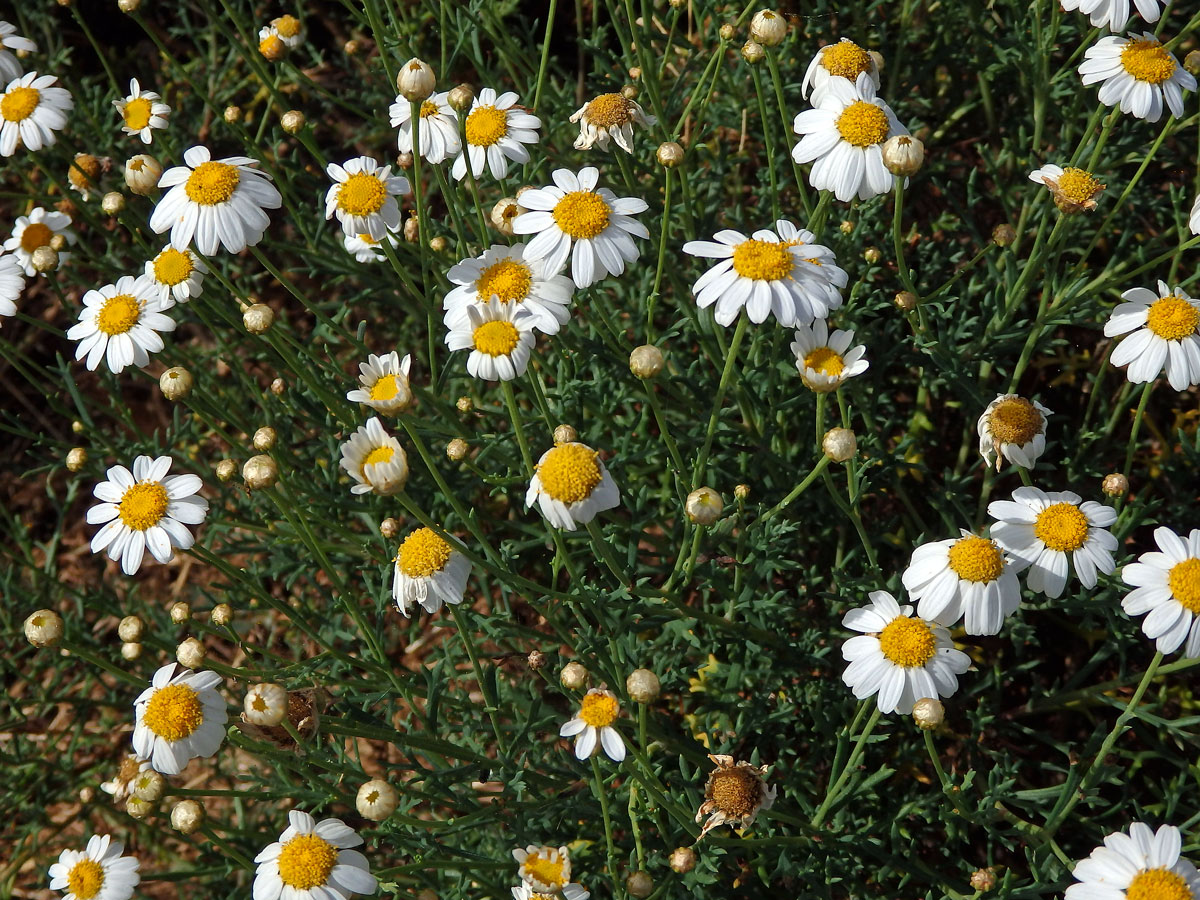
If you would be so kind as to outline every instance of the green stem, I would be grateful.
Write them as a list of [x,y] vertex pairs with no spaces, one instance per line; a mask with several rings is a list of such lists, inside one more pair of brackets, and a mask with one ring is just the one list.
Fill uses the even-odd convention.
[[815,828],[819,827],[848,780],[854,772],[863,753],[867,739],[880,719],[881,713],[877,705],[857,740],[849,758],[835,782],[830,786],[822,803],[811,821],[811,826]]
[[558,0],[550,0],[548,11],[537,80],[533,100],[533,110],[538,109],[543,88],[546,77],[550,52],[550,46]]
[[613,837],[613,831],[608,802],[604,781],[599,765],[597,753],[594,751],[590,759],[594,780],[594,790],[601,808],[604,826],[609,874],[615,884],[617,872],[617,863]]
[[748,324],[748,315],[742,310],[731,343],[726,354],[726,359],[715,397],[702,450],[693,471],[691,486],[693,490],[702,483],[712,446],[715,433],[720,417],[725,396]]
[[485,708],[491,722],[496,739],[499,752],[502,757],[507,757],[506,744],[497,714],[499,710],[498,699],[492,696],[483,672],[473,640],[468,631],[459,605],[454,604],[448,606],[473,668],[478,684],[487,704]]

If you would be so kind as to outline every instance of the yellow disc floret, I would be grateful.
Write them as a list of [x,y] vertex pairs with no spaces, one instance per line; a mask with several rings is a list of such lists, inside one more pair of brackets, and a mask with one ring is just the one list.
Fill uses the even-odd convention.
[[341,184],[337,197],[337,208],[346,214],[354,216],[366,216],[378,213],[385,203],[388,196],[385,186],[381,180],[373,175],[361,173],[350,174],[347,181]]
[[887,659],[896,665],[905,668],[916,668],[925,666],[936,654],[936,640],[932,629],[922,619],[900,616],[888,624],[879,635],[880,647],[882,652]]
[[1186,609],[1194,615],[1200,616],[1200,559],[1190,558],[1171,567],[1168,574],[1168,586],[1175,599]]
[[435,115],[439,112],[439,107],[432,101],[426,100],[421,103],[419,113],[419,117],[423,119]]
[[27,253],[31,253],[40,247],[48,245],[54,236],[54,232],[49,226],[40,223],[31,223],[23,229],[20,239],[21,248]]
[[737,765],[717,769],[711,773],[707,792],[719,811],[725,814],[726,818],[740,818],[754,814],[761,806],[764,790],[761,778],[748,766]]
[[469,113],[464,127],[467,141],[470,145],[485,147],[492,146],[506,136],[508,130],[507,115],[505,111],[489,105],[478,106]]
[[411,577],[427,577],[443,570],[449,562],[452,550],[450,545],[428,528],[420,528],[408,535],[400,547],[396,558],[396,562],[401,572]]
[[120,519],[128,528],[139,531],[143,531],[157,525],[166,514],[169,504],[169,500],[166,490],[160,482],[149,481],[132,485],[126,489],[118,506]]
[[988,416],[987,424],[994,443],[1022,446],[1029,444],[1043,428],[1045,423],[1044,417],[1030,401],[1019,397],[1009,397],[997,403]]
[[588,122],[600,128],[609,128],[626,124],[630,120],[628,100],[621,93],[606,93],[596,97],[588,103],[585,112],[585,116]]
[[118,294],[105,300],[96,318],[96,324],[97,330],[109,336],[123,334],[129,331],[139,320],[141,312],[141,304],[136,298],[128,294]]
[[79,900],[90,900],[98,894],[102,888],[105,880],[102,866],[91,858],[82,858],[71,869],[68,874],[68,892],[72,894]]
[[128,100],[122,112],[125,126],[134,131],[140,131],[149,125],[152,114],[152,101],[141,96]]
[[803,361],[804,366],[826,376],[835,378],[841,375],[844,370],[844,360],[840,354],[828,347],[818,347],[807,354]]
[[1134,877],[1125,892],[1126,900],[1194,900],[1194,896],[1182,875],[1165,868],[1153,868],[1140,871]]
[[972,535],[959,539],[948,550],[948,566],[962,580],[979,583],[993,582],[1000,577],[1004,569],[1004,562],[1002,554],[994,542],[977,536]]
[[306,891],[325,884],[338,860],[338,849],[317,835],[309,833],[296,836],[283,845],[278,860],[280,878],[284,884],[300,891]]
[[1177,341],[1196,333],[1200,320],[1200,311],[1193,304],[1178,296],[1170,295],[1151,304],[1147,316],[1147,327],[1156,335],[1166,340]]
[[556,224],[563,233],[575,240],[596,238],[609,226],[610,208],[603,198],[591,191],[575,191],[568,193],[556,203],[552,213]]
[[543,856],[539,851],[527,855],[520,867],[522,876],[540,884],[548,885],[556,889],[561,888],[566,882],[564,871],[564,864],[557,854],[553,856]]
[[203,722],[203,706],[196,691],[186,684],[171,684],[156,691],[149,700],[142,717],[142,723],[157,736],[169,742],[179,741],[191,735]]
[[6,92],[0,99],[0,117],[9,122],[21,122],[30,116],[38,106],[40,102],[40,93],[37,89],[29,87],[15,87]]
[[380,377],[371,387],[369,391],[369,396],[372,401],[387,401],[393,399],[399,391],[396,374],[387,374]]
[[1139,38],[1128,41],[1121,51],[1121,64],[1125,71],[1136,80],[1157,85],[1170,79],[1175,71],[1176,63],[1167,50],[1158,40]]
[[603,728],[611,725],[618,715],[618,703],[614,697],[601,693],[589,693],[582,700],[579,716],[587,725],[597,728]]
[[1072,203],[1082,206],[1086,205],[1099,193],[1105,189],[1104,185],[1090,173],[1085,170],[1074,167],[1068,167],[1063,170],[1063,174],[1057,179],[1057,193]]
[[514,259],[505,258],[483,269],[476,282],[476,290],[483,301],[495,296],[502,302],[520,301],[527,297],[532,284],[532,272],[528,266]]
[[214,161],[206,161],[193,170],[185,184],[185,191],[189,199],[200,205],[209,206],[226,202],[231,198],[240,181],[240,172],[236,166]]
[[1087,541],[1089,524],[1086,516],[1078,507],[1071,503],[1061,502],[1052,504],[1038,514],[1034,524],[1035,535],[1049,548],[1062,552],[1072,552],[1081,548]]
[[852,103],[843,110],[836,121],[836,127],[843,140],[854,146],[862,148],[882,143],[888,136],[890,125],[887,115],[882,108],[875,104],[860,100]]
[[363,465],[364,471],[367,466],[390,462],[393,458],[395,451],[393,447],[389,445],[374,447],[366,456],[363,461]]
[[286,14],[282,16],[272,20],[270,24],[275,27],[278,34],[284,38],[292,38],[298,36],[300,32],[301,24],[297,18],[291,15]]
[[872,67],[870,54],[851,41],[844,40],[824,48],[820,56],[820,65],[828,71],[830,75],[846,78],[853,83],[859,74],[870,72]]
[[493,357],[509,355],[516,347],[520,338],[520,332],[511,322],[504,320],[495,320],[482,324],[473,331],[473,345],[475,350]]
[[189,253],[172,247],[165,250],[154,259],[153,265],[154,277],[161,284],[173,287],[186,281],[192,273],[195,266]]
[[758,281],[775,281],[789,278],[796,263],[786,243],[749,239],[735,246],[732,259],[734,271],[742,277]]
[[582,444],[571,443],[556,447],[549,451],[537,468],[541,489],[553,499],[569,504],[584,500],[589,497],[603,478],[595,451]]

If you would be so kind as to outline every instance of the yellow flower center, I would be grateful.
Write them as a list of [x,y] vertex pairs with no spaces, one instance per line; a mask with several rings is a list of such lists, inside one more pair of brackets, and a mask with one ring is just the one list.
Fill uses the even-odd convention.
[[1057,193],[1074,203],[1080,205],[1085,205],[1098,193],[1106,187],[1087,171],[1074,167],[1067,167],[1057,181]]
[[618,701],[613,697],[599,693],[589,693],[582,700],[579,716],[587,725],[597,728],[603,728],[611,725],[618,715]]
[[1164,46],[1156,40],[1140,38],[1131,40],[1123,47],[1121,54],[1121,64],[1125,71],[1136,80],[1156,85],[1168,80],[1175,73],[1176,63]]
[[354,216],[366,216],[378,213],[383,206],[388,196],[385,186],[381,180],[373,175],[360,172],[350,175],[346,182],[341,184],[337,197],[337,208],[346,214]]
[[450,545],[428,528],[420,528],[408,535],[400,546],[396,561],[402,573],[411,577],[427,577],[443,570],[449,562],[452,550]]
[[730,818],[739,818],[754,814],[761,804],[763,793],[762,781],[748,766],[736,765],[718,769],[711,773],[708,792],[719,810]]
[[385,445],[373,448],[366,456],[363,461],[363,467],[364,471],[367,466],[391,462],[395,452],[393,447]]
[[1200,322],[1200,310],[1183,298],[1172,295],[1152,303],[1147,316],[1147,326],[1156,335],[1166,340],[1178,341],[1195,333]]
[[596,193],[589,191],[574,191],[567,194],[557,202],[553,210],[553,216],[556,224],[562,232],[574,239],[591,239],[602,233],[609,226],[610,210],[606,202]]
[[602,128],[609,128],[625,124],[630,120],[629,109],[629,103],[621,93],[606,93],[596,97],[588,103],[585,113],[586,119],[595,126]]
[[896,665],[905,668],[923,667],[934,657],[936,650],[936,640],[932,629],[921,619],[901,615],[888,624],[879,635],[881,651],[887,659]]
[[497,320],[484,323],[473,332],[473,343],[475,350],[493,357],[506,355],[510,354],[519,342],[520,334],[519,330],[510,322],[502,320]]
[[1023,398],[1013,397],[1002,401],[995,406],[989,415],[987,425],[994,442],[1022,446],[1031,442],[1044,426],[1043,416],[1031,402]]
[[226,163],[207,161],[194,169],[185,184],[185,191],[190,200],[200,205],[209,206],[226,202],[231,198],[240,180],[240,173],[237,167]]
[[28,87],[16,87],[6,92],[0,100],[0,115],[5,120],[11,122],[19,122],[29,117],[39,105],[40,99],[40,92],[36,89]]
[[840,354],[828,347],[818,347],[804,357],[803,363],[806,368],[814,370],[820,374],[835,378],[841,375],[844,369],[844,361]]
[[156,281],[171,287],[184,283],[190,276],[194,269],[194,264],[189,253],[172,248],[168,248],[158,255],[153,262],[153,270]]
[[528,266],[512,259],[503,259],[484,269],[476,283],[476,290],[482,300],[487,300],[494,296],[504,303],[523,300],[528,296],[532,281],[532,273]]
[[152,101],[140,96],[127,102],[123,111],[123,117],[126,127],[135,131],[140,131],[148,126],[151,119]]
[[1165,868],[1155,868],[1141,871],[1135,875],[1125,893],[1127,900],[1193,900],[1193,894],[1182,876]]
[[1035,536],[1049,548],[1062,552],[1074,552],[1086,543],[1089,525],[1086,517],[1076,505],[1070,503],[1060,502],[1051,505],[1038,514],[1034,524]]
[[438,114],[438,105],[428,99],[422,102],[419,112],[419,117],[423,119]]
[[581,501],[589,497],[602,478],[596,452],[585,446],[577,444],[566,444],[553,448],[536,468],[542,490],[555,500],[568,504]]
[[275,28],[279,35],[286,38],[291,38],[297,36],[300,31],[300,22],[296,17],[289,15],[285,15],[275,19],[271,23]]
[[535,852],[526,856],[521,866],[522,876],[546,885],[561,888],[565,883],[563,862],[557,858],[544,857],[539,853]]
[[370,399],[374,401],[387,401],[393,399],[399,391],[396,374],[386,374],[379,378],[371,387],[369,393]]
[[836,122],[836,127],[843,140],[857,147],[862,148],[882,143],[887,138],[890,127],[889,120],[883,109],[872,103],[860,100],[852,103],[843,110]]
[[487,147],[495,144],[507,134],[508,127],[506,111],[490,106],[476,106],[469,114],[465,124],[465,132],[468,143],[475,146]]
[[820,63],[831,75],[846,78],[853,82],[859,74],[871,72],[871,58],[869,53],[851,41],[840,41],[829,46],[821,53]]
[[310,890],[326,883],[338,859],[338,851],[333,845],[315,834],[302,834],[290,840],[283,846],[278,861],[280,877],[284,884],[298,890]]
[[276,61],[280,59],[286,51],[286,46],[277,34],[270,33],[260,42],[259,46],[260,54],[271,61]]
[[169,500],[166,490],[161,483],[150,481],[132,485],[125,491],[119,504],[119,515],[123,524],[134,530],[143,531],[156,525],[166,514],[169,504]]
[[42,223],[31,223],[21,232],[20,245],[25,252],[32,254],[34,250],[49,244],[54,235],[54,231],[48,226]]
[[1168,579],[1168,586],[1176,600],[1186,609],[1195,615],[1200,615],[1200,559],[1191,558],[1176,564],[1169,570]]
[[105,878],[102,866],[90,858],[85,858],[78,861],[71,869],[68,874],[68,892],[74,894],[78,900],[90,900],[97,895],[103,886]]
[[142,717],[142,723],[158,736],[169,742],[174,742],[190,736],[203,722],[203,706],[196,691],[185,684],[172,684],[156,691],[149,700]]
[[141,311],[140,302],[132,296],[127,294],[117,294],[104,302],[96,318],[96,326],[99,331],[110,336],[127,333],[139,320]]
[[794,259],[786,243],[749,239],[739,244],[734,248],[733,259],[733,269],[742,277],[754,280],[773,281],[782,280],[790,276],[794,266]]
[[951,570],[962,580],[978,583],[992,582],[1000,577],[1004,568],[1004,561],[1001,552],[993,541],[972,535],[956,541],[950,548],[948,554],[948,563]]
[[90,188],[101,172],[102,167],[100,161],[92,155],[80,153],[76,155],[68,171],[68,182],[78,189],[83,190]]

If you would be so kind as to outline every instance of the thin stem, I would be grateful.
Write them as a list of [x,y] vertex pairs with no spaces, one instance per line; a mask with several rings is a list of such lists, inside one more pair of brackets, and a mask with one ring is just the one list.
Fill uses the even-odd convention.
[[590,759],[591,766],[594,778],[594,789],[601,809],[605,833],[609,874],[616,882],[617,864],[613,836],[613,830],[603,776],[600,769],[597,755],[594,753]]
[[880,719],[881,713],[877,705],[857,740],[849,758],[837,779],[829,788],[821,805],[811,821],[811,826],[815,828],[819,827],[844,786],[855,770],[859,760],[863,753],[867,739]]
[[748,315],[743,312],[740,316],[730,345],[726,354],[725,363],[714,399],[713,405],[702,450],[692,474],[692,490],[700,485],[704,477],[724,399],[735,365],[736,359],[748,325]]
[[467,629],[460,607],[456,604],[448,604],[448,606],[473,668],[478,684],[487,704],[485,708],[493,728],[500,754],[503,758],[507,756],[506,744],[497,714],[499,708],[497,698],[492,696],[483,672],[473,640]]
[[558,0],[550,0],[548,11],[537,80],[533,100],[533,110],[538,109],[547,71],[550,52],[550,46]]

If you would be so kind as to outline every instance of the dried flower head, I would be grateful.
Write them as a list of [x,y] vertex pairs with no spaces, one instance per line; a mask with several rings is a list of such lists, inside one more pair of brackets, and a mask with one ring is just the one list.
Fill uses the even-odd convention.
[[736,762],[732,756],[710,754],[709,758],[718,766],[710,773],[705,789],[705,798],[696,815],[697,822],[709,816],[702,828],[700,839],[714,828],[724,824],[730,824],[743,829],[751,825],[759,811],[772,807],[776,794],[775,786],[768,788],[764,780],[769,766],[756,766],[746,761]]

